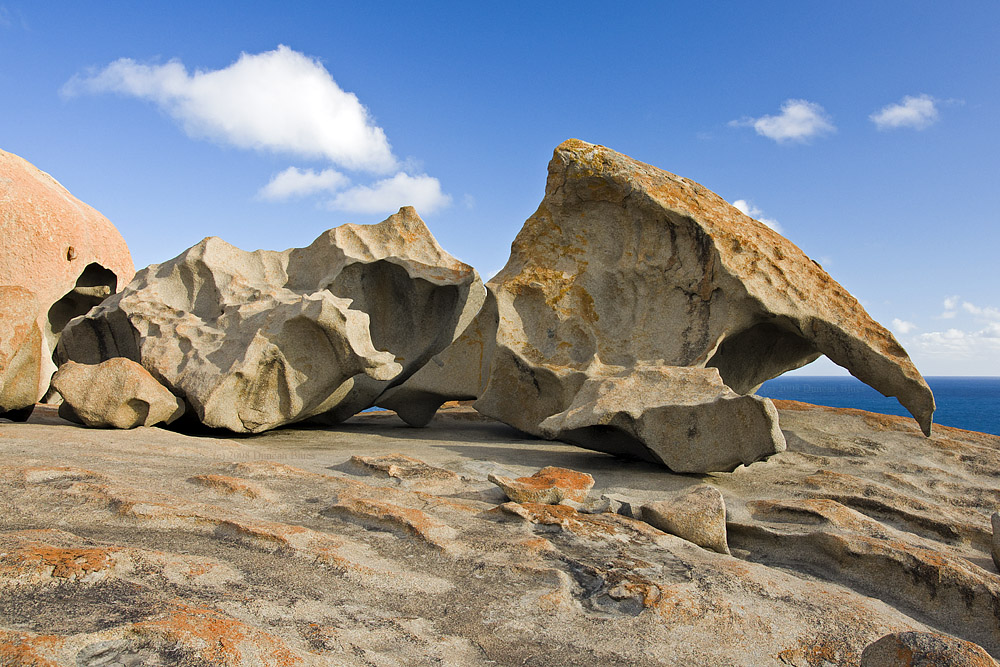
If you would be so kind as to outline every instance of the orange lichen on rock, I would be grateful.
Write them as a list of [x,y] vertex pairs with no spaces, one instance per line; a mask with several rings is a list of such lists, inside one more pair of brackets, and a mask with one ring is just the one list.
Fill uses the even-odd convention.
[[133,624],[129,629],[129,633],[140,638],[149,638],[177,644],[183,651],[192,653],[199,659],[209,664],[221,667],[240,667],[250,664],[272,667],[284,667],[303,663],[302,656],[292,651],[281,639],[211,609],[182,606],[180,609],[156,619]]
[[550,466],[541,469],[532,476],[513,479],[497,475],[490,474],[488,479],[502,489],[509,499],[515,502],[526,503],[557,504],[565,500],[576,502],[583,502],[594,485],[594,479],[590,474],[578,472],[564,468]]

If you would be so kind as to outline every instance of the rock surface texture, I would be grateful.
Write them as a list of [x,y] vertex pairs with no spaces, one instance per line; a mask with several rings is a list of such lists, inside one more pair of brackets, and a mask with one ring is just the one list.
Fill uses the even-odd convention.
[[49,406],[40,406],[27,424],[0,423],[0,664],[7,666],[133,664],[248,665],[561,665],[807,667],[862,664],[862,652],[888,634],[914,632],[956,637],[1000,656],[1000,579],[990,558],[990,516],[999,502],[1000,438],[941,426],[927,439],[910,419],[776,401],[788,447],[766,460],[709,478],[725,500],[729,555],[716,553],[617,512],[583,513],[571,506],[510,502],[488,476],[526,477],[549,465],[589,474],[595,481],[591,496],[628,499],[633,508],[696,491],[704,479],[559,443],[528,438],[505,425],[480,418],[469,408],[444,408],[425,430],[413,431],[389,412],[359,414],[337,430],[291,427],[245,438],[192,437],[157,428],[99,432],[63,422]]
[[888,635],[866,648],[862,654],[860,667],[996,667],[997,663],[980,647],[969,642],[936,633],[918,632],[902,632]]
[[53,178],[16,155],[0,150],[0,337],[0,414],[29,409],[48,391],[50,377],[56,369],[51,357],[62,329],[71,318],[84,313],[131,279],[135,270],[127,245],[115,227],[97,211],[75,198]]
[[[919,423],[925,434],[930,432],[934,402],[931,391],[890,332],[870,318],[858,302],[796,246],[766,226],[746,216],[703,186],[602,147],[571,139],[557,147],[550,165],[544,200],[516,237],[508,263],[488,284],[489,294],[483,311],[460,339],[407,383],[393,391],[391,407],[412,423],[426,422],[437,405],[449,398],[478,398],[475,408],[484,414],[537,436],[562,439],[610,452],[663,461],[673,469],[697,472],[724,470],[782,450],[783,444],[766,399],[734,397],[753,393],[762,382],[825,355],[883,394],[897,397]],[[602,393],[619,391],[623,383],[645,384],[619,408]],[[680,398],[692,384],[698,387],[698,400],[686,404]],[[675,383],[670,377],[672,366],[691,370]]]
[[92,365],[118,355],[139,362],[169,390],[186,401],[190,414],[205,425],[240,432],[258,432],[309,418],[333,424],[373,405],[387,388],[406,379],[456,338],[477,312],[485,295],[477,273],[442,250],[413,209],[407,207],[377,225],[344,225],[324,233],[306,249],[245,252],[211,236],[172,260],[140,271],[133,282],[94,311],[68,325],[58,350],[60,358]]
[[151,376],[142,366],[128,359],[116,357],[97,365],[88,365],[71,362],[62,365],[52,379],[53,386],[65,400],[59,407],[59,415],[68,420],[94,427],[106,427],[126,429],[142,426],[151,426],[161,423],[170,424],[184,414],[184,404]]

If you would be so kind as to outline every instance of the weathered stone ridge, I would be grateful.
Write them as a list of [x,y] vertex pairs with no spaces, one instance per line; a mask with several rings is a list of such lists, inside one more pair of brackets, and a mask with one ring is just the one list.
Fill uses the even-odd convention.
[[215,237],[209,237],[171,261],[144,268],[124,290],[69,326],[58,350],[62,359],[94,364],[118,355],[137,361],[185,403],[201,423],[238,432],[258,432],[311,417],[333,424],[373,405],[387,388],[406,379],[456,338],[482,304],[484,291],[477,273],[442,250],[413,209],[406,208],[377,225],[345,225],[326,232],[308,247],[283,251],[244,252]]

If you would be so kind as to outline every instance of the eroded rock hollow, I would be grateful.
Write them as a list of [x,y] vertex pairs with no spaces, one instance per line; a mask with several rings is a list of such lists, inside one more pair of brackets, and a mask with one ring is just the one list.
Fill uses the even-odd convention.
[[[566,439],[584,446],[663,462],[675,469],[693,472],[733,468],[784,448],[769,401],[750,396],[765,381],[825,355],[883,394],[896,397],[929,435],[934,407],[933,395],[899,343],[848,292],[789,240],[742,213],[701,185],[596,145],[570,139],[557,147],[550,165],[545,197],[515,239],[507,265],[489,282],[486,306],[464,335],[382,403],[413,423],[425,422],[444,399],[475,398],[478,411],[537,436]],[[632,378],[632,391],[614,406],[601,397],[638,369],[689,368],[685,374],[663,371],[653,384],[643,387]],[[660,409],[689,390],[696,375],[700,407],[671,412]],[[762,405],[727,418],[717,419],[734,401],[734,392]],[[677,455],[677,448],[725,453],[721,456]]]
[[25,418],[48,390],[51,377],[56,368],[51,357],[63,328],[70,319],[83,314],[132,278],[134,267],[127,245],[113,224],[97,211],[77,199],[52,177],[16,155],[0,150],[0,330],[0,416],[16,419]]
[[414,210],[407,207],[377,225],[344,225],[328,231],[307,247],[282,251],[245,252],[210,236],[172,260],[143,269],[125,289],[67,327],[59,348],[59,358],[92,365],[118,355],[138,362],[189,406],[188,412],[205,425],[240,432],[258,432],[310,418],[333,424],[373,405],[386,389],[406,379],[456,338],[480,308],[485,294],[477,272],[442,250]]

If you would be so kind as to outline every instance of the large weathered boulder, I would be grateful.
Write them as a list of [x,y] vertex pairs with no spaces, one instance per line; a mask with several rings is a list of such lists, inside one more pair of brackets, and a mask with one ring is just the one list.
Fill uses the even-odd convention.
[[53,376],[52,385],[65,401],[59,406],[59,415],[65,419],[90,426],[126,429],[142,426],[151,426],[161,423],[170,424],[184,414],[184,404],[159,383],[140,364],[122,357],[116,357],[96,365],[79,364],[71,361],[61,366]]
[[[669,367],[716,369],[723,383],[738,394],[751,395],[761,383],[824,355],[885,395],[898,397],[927,434],[930,430],[935,401],[928,387],[892,334],[868,316],[857,300],[790,241],[745,215],[702,186],[600,146],[569,139],[554,151],[543,201],[515,239],[508,264],[489,283],[487,305],[463,337],[391,397],[399,404],[408,395],[419,398],[402,417],[416,424],[426,420],[436,401],[477,396],[476,410],[529,433],[550,438],[568,437],[554,416],[574,412],[576,419],[566,423],[577,443],[648,459],[649,441],[631,451],[601,446],[613,406],[593,411],[589,425],[584,418],[582,388],[599,395],[604,377],[624,377],[640,368]],[[741,422],[720,420],[712,432],[740,448],[746,431]],[[753,445],[760,455],[782,449],[776,427],[774,440]],[[640,415],[646,396],[643,391],[629,398],[629,416]],[[695,450],[717,446],[693,431],[686,446]],[[706,400],[702,409],[717,413],[728,400]],[[658,390],[652,392],[655,407],[662,407]],[[758,415],[774,412],[758,406]]]
[[312,417],[333,424],[373,405],[387,388],[406,379],[456,338],[479,309],[485,294],[477,272],[442,250],[412,208],[407,207],[377,225],[344,225],[326,232],[304,249],[246,252],[210,236],[172,260],[143,269],[125,289],[67,327],[59,347],[60,358],[91,364],[119,355],[141,363],[156,379],[185,400],[194,416],[205,425],[240,432],[258,432]]
[[0,274],[0,415],[27,410],[48,391],[50,378],[55,369],[51,356],[63,327],[72,318],[85,312],[133,278],[134,268],[127,245],[115,227],[97,211],[75,198],[53,178],[16,155],[0,150]]

